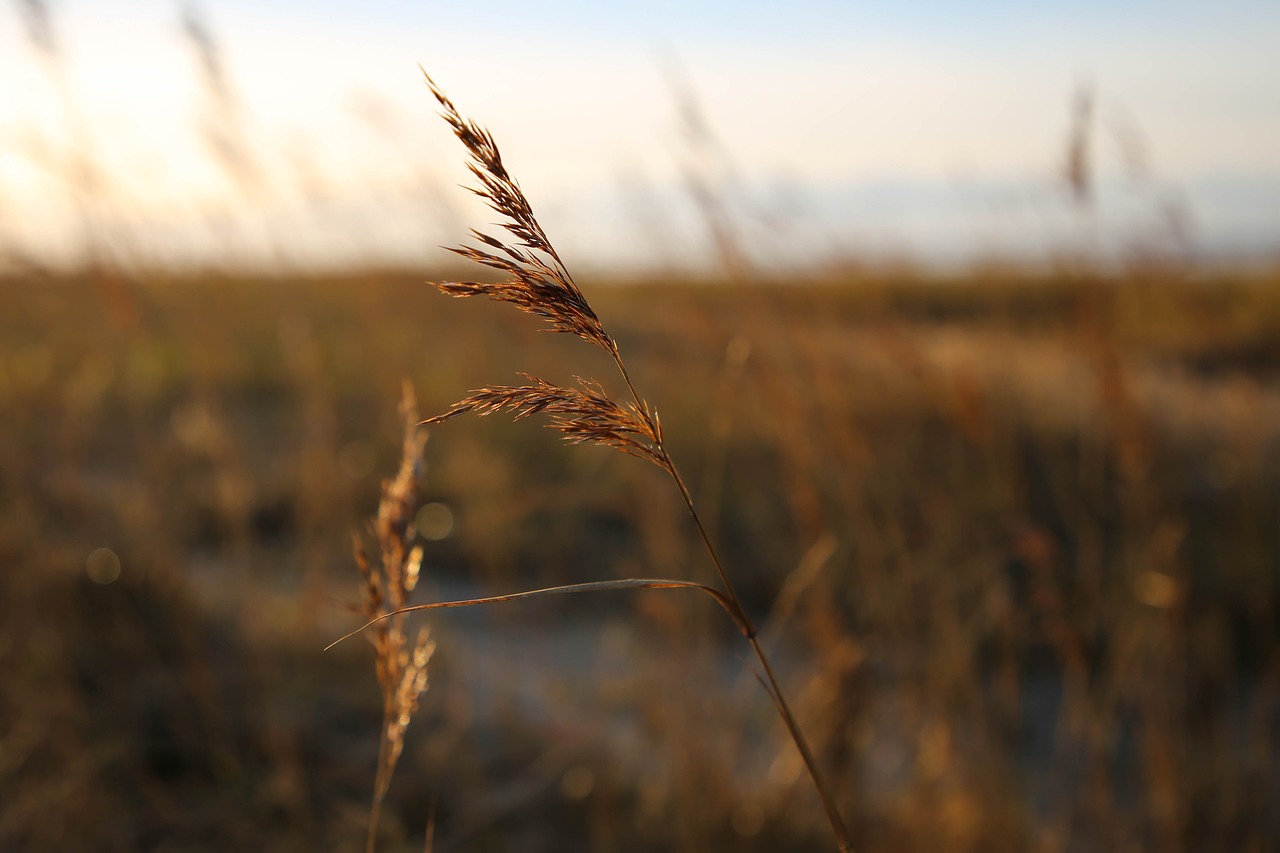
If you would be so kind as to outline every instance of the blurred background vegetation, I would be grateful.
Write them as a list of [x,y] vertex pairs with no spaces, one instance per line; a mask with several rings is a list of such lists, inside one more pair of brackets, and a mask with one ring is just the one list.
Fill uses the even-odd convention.
[[[1055,108],[1066,117],[1047,182],[1070,228],[1047,252],[940,265],[907,254],[803,253],[762,261],[759,247],[803,229],[749,207],[693,89],[676,84],[683,215],[702,253],[639,267],[588,259],[579,283],[622,348],[763,631],[862,850],[1270,850],[1280,830],[1280,260],[1264,251],[1208,258],[1195,250],[1194,218],[1156,193],[1138,230],[1110,233],[1097,155],[1097,89],[1079,84]],[[174,232],[158,230],[166,212],[127,200],[144,173],[108,169],[69,70],[75,60],[54,5],[26,0],[5,11],[53,98],[63,146],[36,145],[56,209],[54,239],[29,239],[22,205],[0,206],[0,849],[30,850],[361,850],[378,750],[380,700],[367,643],[320,649],[355,625],[359,583],[350,548],[399,458],[399,383],[411,379],[425,415],[523,370],[553,380],[610,375],[599,354],[499,305],[446,299],[423,280],[475,274],[426,249],[478,224],[445,179],[463,155],[441,144],[439,172],[418,153],[339,218],[254,230],[255,193],[289,183],[302,207],[338,198],[281,175],[248,132],[226,57],[202,7],[183,4],[174,37],[204,80],[193,112],[226,203]],[[433,617],[432,678],[384,807],[380,848],[507,851],[790,850],[829,847],[820,807],[728,620],[701,599],[654,592],[502,605]],[[461,420],[429,431],[419,527],[426,552],[416,602],[615,577],[711,577],[678,497],[651,467],[600,448],[564,446],[551,432],[497,418]],[[411,266],[379,229],[388,195],[422,207],[403,227],[432,261]],[[338,263],[290,241],[312,223],[358,250]],[[651,255],[664,246],[639,209],[627,232]]]

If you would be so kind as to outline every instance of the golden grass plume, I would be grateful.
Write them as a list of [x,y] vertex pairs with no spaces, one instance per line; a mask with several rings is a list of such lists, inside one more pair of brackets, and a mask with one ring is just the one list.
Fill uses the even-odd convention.
[[403,608],[418,579],[423,555],[422,546],[415,543],[414,519],[417,509],[417,489],[426,434],[419,428],[416,401],[411,384],[404,383],[400,411],[404,424],[401,460],[396,476],[383,481],[378,509],[369,527],[378,550],[377,564],[370,561],[362,537],[354,536],[354,556],[361,580],[361,612],[367,619],[378,621],[368,635],[375,650],[375,671],[382,695],[383,719],[367,846],[367,850],[373,850],[380,809],[404,745],[405,732],[428,685],[428,664],[436,646],[425,626],[411,643],[405,632],[404,616],[395,613]]

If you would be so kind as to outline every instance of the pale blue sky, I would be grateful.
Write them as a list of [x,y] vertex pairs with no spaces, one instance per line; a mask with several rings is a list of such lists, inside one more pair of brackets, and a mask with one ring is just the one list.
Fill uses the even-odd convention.
[[[1180,208],[1207,253],[1280,248],[1280,3],[1270,2],[827,2],[760,3],[410,2],[406,0],[196,3],[220,43],[242,107],[237,131],[261,172],[252,193],[231,184],[200,135],[209,104],[178,26],[179,3],[156,0],[54,0],[53,9],[73,91],[112,193],[103,207],[140,241],[227,253],[272,250],[297,259],[390,255],[420,263],[483,215],[457,191],[463,156],[433,113],[415,67],[421,61],[466,112],[490,126],[553,234],[591,265],[621,257],[641,231],[668,254],[693,257],[706,242],[681,189],[683,168],[698,159],[681,130],[671,82],[673,69],[694,93],[721,148],[703,165],[739,208],[743,233],[796,231],[836,253],[901,252],[948,258],[1040,250],[1080,238],[1078,221],[1053,185],[1063,157],[1071,93],[1090,80],[1097,94],[1096,165],[1104,186],[1097,210],[1099,242],[1116,244],[1158,231],[1169,207]],[[64,164],[68,120],[46,72],[33,57],[12,2],[0,11],[0,235],[29,248],[63,245],[72,206],[56,173]],[[1137,183],[1125,159],[1140,148],[1149,175]],[[223,223],[216,241],[206,233],[211,218]]]
[[770,42],[779,35],[848,36],[859,30],[871,35],[902,35],[949,40],[972,38],[976,46],[1014,37],[1140,28],[1197,35],[1205,26],[1223,27],[1243,35],[1280,22],[1275,4],[1266,0],[1147,0],[1124,2],[1093,0],[1051,3],[1016,0],[939,0],[889,3],[827,0],[793,0],[785,5],[774,2],[659,0],[609,3],[579,0],[547,0],[536,4],[506,0],[478,3],[408,2],[404,0],[278,0],[269,4],[244,0],[223,0],[205,5],[214,13],[246,10],[295,20],[362,26],[372,21],[398,25],[468,28],[481,24],[508,24],[527,32],[618,37],[624,30],[657,30],[663,35]]

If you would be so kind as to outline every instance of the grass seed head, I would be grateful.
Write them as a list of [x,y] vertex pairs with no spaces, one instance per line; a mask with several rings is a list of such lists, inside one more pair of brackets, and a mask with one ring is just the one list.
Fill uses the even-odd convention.
[[501,226],[515,242],[508,242],[473,228],[471,235],[480,246],[460,246],[449,249],[460,256],[505,274],[506,279],[499,282],[454,281],[433,283],[441,292],[460,297],[480,295],[512,304],[547,321],[555,331],[576,335],[616,356],[617,348],[572,278],[536,218],[526,196],[504,165],[497,145],[489,131],[461,115],[453,103],[424,71],[426,82],[441,107],[441,114],[470,154],[468,166],[479,185],[469,188],[502,217]]

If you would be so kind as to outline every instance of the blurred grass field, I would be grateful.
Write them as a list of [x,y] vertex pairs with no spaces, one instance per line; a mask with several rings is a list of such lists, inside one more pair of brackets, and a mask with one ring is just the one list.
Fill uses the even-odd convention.
[[[911,273],[848,272],[805,283],[580,282],[636,373],[766,635],[862,850],[1269,850],[1280,830],[1280,272],[1205,273],[1151,265],[1123,273],[986,271],[939,280]],[[361,849],[381,714],[367,644],[321,647],[358,623],[350,543],[397,463],[399,382],[412,380],[424,414],[441,410],[468,390],[528,372],[556,381],[605,373],[594,352],[499,306],[446,299],[410,273],[376,272],[289,280],[220,275],[11,276],[0,286],[0,848],[30,850]],[[569,851],[826,849],[822,815],[726,620],[701,600],[655,592],[497,606],[430,619],[440,648],[384,812],[381,850],[421,849],[431,824],[436,850]],[[432,428],[422,489],[433,514],[418,601],[618,576],[709,577],[679,498],[649,467],[599,448],[565,448],[552,432],[491,417]]]

